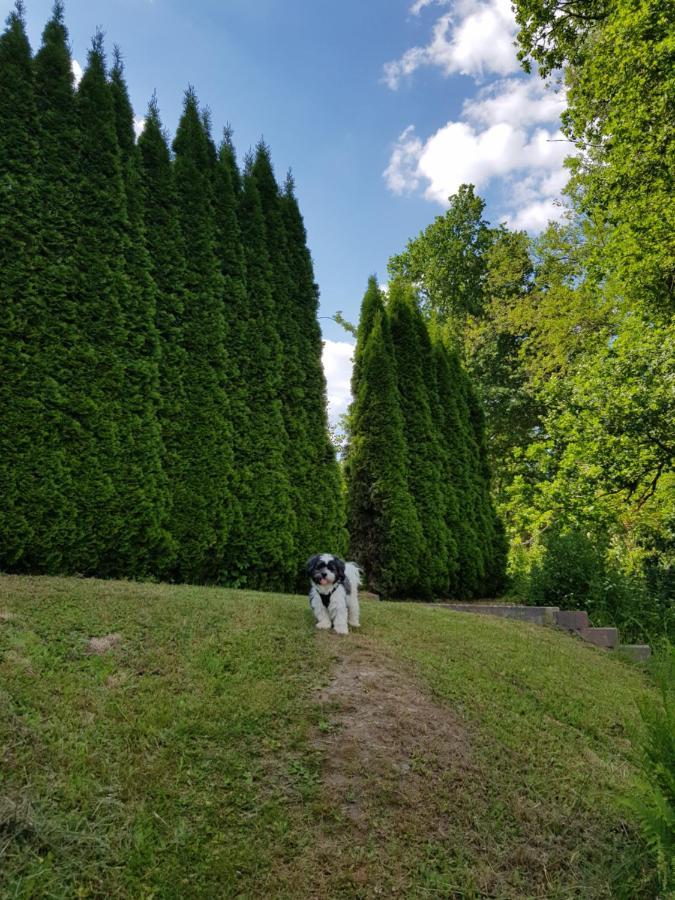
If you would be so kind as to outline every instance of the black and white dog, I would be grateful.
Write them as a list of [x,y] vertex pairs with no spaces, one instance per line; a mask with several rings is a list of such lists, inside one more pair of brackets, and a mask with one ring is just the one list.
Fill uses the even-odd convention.
[[307,564],[311,582],[309,597],[312,610],[316,618],[316,628],[329,630],[332,626],[337,634],[348,634],[348,626],[359,627],[359,612],[358,589],[360,582],[360,573],[357,565],[352,562],[346,562],[331,554],[322,554],[311,557]]

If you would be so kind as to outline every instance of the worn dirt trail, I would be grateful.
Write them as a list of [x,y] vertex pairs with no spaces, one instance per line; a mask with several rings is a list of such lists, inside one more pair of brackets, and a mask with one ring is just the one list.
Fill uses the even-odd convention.
[[335,661],[330,682],[318,692],[317,699],[323,709],[323,722],[312,738],[314,747],[321,757],[321,819],[317,843],[311,850],[319,877],[310,896],[391,896],[408,896],[411,873],[406,871],[396,848],[447,842],[457,823],[454,798],[460,799],[461,785],[471,775],[471,750],[468,732],[448,708],[437,704],[404,663],[386,657],[373,641],[354,633],[340,640],[330,633],[317,638],[332,642],[330,649]]

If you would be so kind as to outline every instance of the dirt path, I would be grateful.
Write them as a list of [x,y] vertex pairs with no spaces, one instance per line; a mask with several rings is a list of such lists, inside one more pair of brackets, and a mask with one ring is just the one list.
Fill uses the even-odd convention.
[[471,752],[467,732],[450,711],[435,702],[402,663],[386,658],[371,640],[356,634],[337,640],[330,634],[317,637],[330,641],[335,663],[331,681],[317,696],[325,716],[312,741],[322,760],[322,811],[320,837],[312,851],[321,877],[311,896],[351,896],[355,897],[408,896],[411,873],[404,870],[403,855],[396,849],[416,845],[446,844],[456,823],[452,802],[471,769]]

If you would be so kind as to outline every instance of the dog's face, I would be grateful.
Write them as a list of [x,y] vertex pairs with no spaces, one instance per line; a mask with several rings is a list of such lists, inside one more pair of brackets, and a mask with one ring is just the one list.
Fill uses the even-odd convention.
[[345,573],[345,564],[341,559],[330,554],[323,554],[311,557],[307,564],[309,575],[314,584],[320,587],[328,587],[344,577]]

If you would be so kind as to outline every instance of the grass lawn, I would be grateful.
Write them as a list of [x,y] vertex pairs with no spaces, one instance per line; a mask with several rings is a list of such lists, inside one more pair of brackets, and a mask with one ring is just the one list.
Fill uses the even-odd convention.
[[[364,603],[362,632],[345,638],[315,633],[306,598],[219,589],[103,581],[3,576],[0,584],[0,897],[274,898],[653,898],[634,825],[618,799],[631,781],[635,756],[630,740],[641,728],[636,702],[649,688],[642,674],[628,664],[554,630],[411,604]],[[97,649],[89,641],[106,636],[110,646]]]

